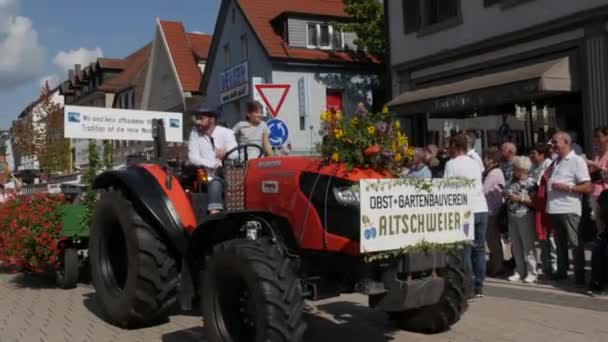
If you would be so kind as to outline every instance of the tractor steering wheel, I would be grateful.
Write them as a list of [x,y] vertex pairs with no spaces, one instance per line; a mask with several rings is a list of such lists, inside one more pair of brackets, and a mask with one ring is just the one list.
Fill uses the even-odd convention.
[[[259,151],[258,155],[253,159],[260,158],[263,154],[263,149],[259,145],[251,144],[243,144],[245,145],[240,145],[232,149],[227,152],[222,160],[222,166],[226,168],[226,162],[228,158],[232,153],[239,152],[239,159],[234,161],[232,165],[241,165],[245,162],[249,160],[248,148],[252,147]],[[245,159],[241,160],[241,149],[244,153],[244,158]]]

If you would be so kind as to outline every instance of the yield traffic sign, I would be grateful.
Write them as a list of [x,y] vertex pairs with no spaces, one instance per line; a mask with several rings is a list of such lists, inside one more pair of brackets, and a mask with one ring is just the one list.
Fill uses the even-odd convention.
[[266,105],[270,113],[275,117],[277,116],[288,93],[291,86],[288,84],[256,84],[255,86],[260,95],[262,99]]

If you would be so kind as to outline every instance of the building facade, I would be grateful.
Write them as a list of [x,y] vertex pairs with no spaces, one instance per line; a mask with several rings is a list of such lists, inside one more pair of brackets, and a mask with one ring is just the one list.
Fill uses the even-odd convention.
[[[79,64],[69,71],[68,80],[62,84],[61,90],[66,99],[67,105],[143,110],[185,112],[190,106],[203,100],[200,90],[200,84],[210,42],[210,36],[185,32],[182,22],[156,21],[154,40],[124,58],[100,58],[83,69]],[[112,157],[115,166],[124,165],[130,155],[152,154],[152,143],[148,142],[122,140],[112,142]],[[88,139],[73,139],[73,159],[77,168],[87,167],[88,162]],[[97,141],[99,148],[103,148],[102,141]]]
[[414,144],[439,143],[454,132],[466,130],[475,131],[481,139],[481,148],[509,140],[524,148],[536,142],[547,142],[555,129],[570,131],[591,158],[593,128],[608,123],[608,99],[605,95],[608,90],[608,4],[603,0],[572,1],[568,0],[495,0],[473,1],[451,0],[417,0],[389,1],[384,2],[390,44],[389,57],[392,100],[388,104],[400,117]]
[[203,82],[208,105],[213,108],[219,108],[222,114],[220,121],[229,128],[245,118],[245,103],[255,99],[264,104],[265,119],[271,119],[270,110],[266,105],[264,96],[274,108],[281,102],[282,88],[273,94],[259,92],[256,85],[272,84],[289,87],[277,115],[288,127],[289,135],[288,140],[294,153],[310,153],[319,141],[320,113],[329,108],[341,109],[348,114],[353,112],[360,101],[371,105],[374,95],[373,89],[378,86],[378,75],[382,70],[380,63],[375,57],[357,50],[353,43],[356,35],[338,30],[332,23],[349,20],[342,1],[329,1],[315,0],[280,2],[269,0],[224,0],[221,6]]

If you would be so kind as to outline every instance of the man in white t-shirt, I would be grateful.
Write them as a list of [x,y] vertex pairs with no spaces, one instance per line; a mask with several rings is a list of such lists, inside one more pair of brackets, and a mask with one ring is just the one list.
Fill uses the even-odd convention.
[[488,218],[488,206],[483,192],[482,179],[482,170],[477,161],[473,158],[467,155],[467,139],[463,134],[453,136],[450,140],[450,153],[453,158],[446,163],[444,174],[444,178],[457,177],[463,177],[475,180],[474,191],[474,195],[469,197],[475,214],[474,223],[474,244],[473,248],[467,246],[465,249],[465,265],[468,272],[473,272],[474,278],[474,295],[478,297],[483,297],[483,284],[485,279],[486,267],[485,253],[486,233]]
[[560,279],[566,279],[569,266],[568,242],[573,248],[575,278],[578,284],[585,284],[584,269],[585,265],[583,244],[579,241],[582,207],[582,195],[592,191],[589,171],[585,160],[576,154],[572,147],[572,140],[567,132],[558,132],[553,135],[551,143],[557,156],[553,166],[547,186],[547,204],[546,209],[555,232],[555,237],[557,249],[557,264],[558,268],[555,278]]

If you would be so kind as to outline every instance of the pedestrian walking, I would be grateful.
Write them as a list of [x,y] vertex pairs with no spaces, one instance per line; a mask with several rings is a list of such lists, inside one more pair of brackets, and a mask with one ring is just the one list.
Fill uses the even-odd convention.
[[585,263],[583,246],[579,241],[579,234],[581,230],[582,195],[592,191],[588,167],[584,159],[574,153],[571,144],[571,137],[566,133],[561,131],[554,134],[551,142],[557,156],[548,181],[547,202],[546,210],[549,215],[551,224],[555,230],[555,234],[557,249],[557,268],[556,279],[566,279],[569,266],[569,243],[573,248],[575,277],[577,284],[584,284],[584,269]]
[[482,297],[486,270],[485,246],[486,240],[486,233],[488,217],[488,206],[483,192],[482,179],[482,172],[478,162],[467,155],[468,148],[466,136],[459,134],[454,136],[450,140],[449,147],[451,158],[446,164],[443,178],[458,177],[470,178],[474,180],[474,194],[469,197],[474,213],[474,247],[466,246],[464,251],[465,255],[465,267],[469,274],[472,272],[474,276],[474,284],[473,289],[475,297]]
[[513,275],[509,277],[509,281],[520,281],[522,278],[525,283],[533,283],[537,281],[537,260],[535,248],[536,233],[535,230],[534,199],[537,188],[537,183],[529,174],[532,164],[529,158],[525,156],[519,156],[514,158],[513,163],[513,180],[504,193],[505,198],[508,200],[508,215],[509,235],[512,242],[512,249],[516,267]]

